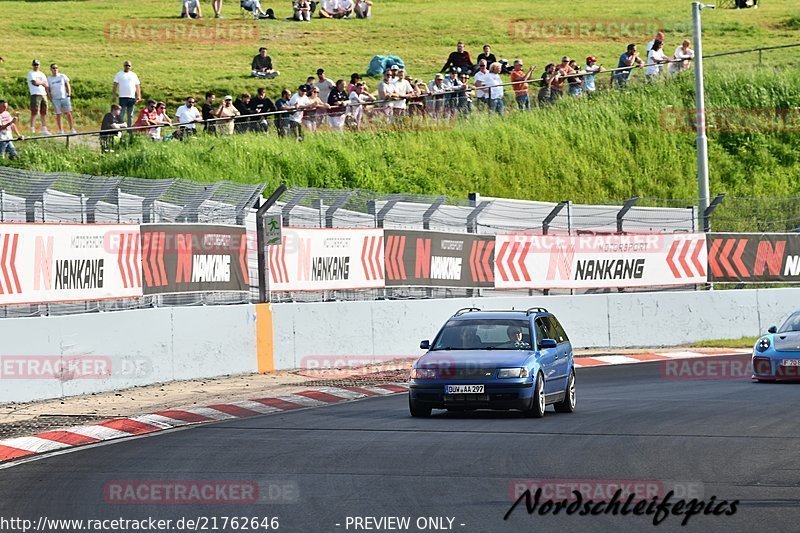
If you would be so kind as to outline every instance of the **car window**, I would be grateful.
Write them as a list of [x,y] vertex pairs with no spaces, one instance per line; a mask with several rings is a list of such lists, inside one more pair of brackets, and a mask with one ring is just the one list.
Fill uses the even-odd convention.
[[778,331],[780,333],[800,331],[800,312],[799,312],[792,315],[786,320]]
[[511,350],[530,347],[531,334],[528,320],[510,319],[474,319],[468,320],[463,319],[448,321],[434,342],[432,350],[464,350],[507,349]]
[[548,318],[555,336],[555,340],[559,343],[568,342],[569,340],[567,335],[564,329],[557,319],[552,316]]
[[538,318],[535,322],[536,333],[536,337],[538,344],[544,339],[552,338],[549,332],[548,327],[545,323],[542,318]]

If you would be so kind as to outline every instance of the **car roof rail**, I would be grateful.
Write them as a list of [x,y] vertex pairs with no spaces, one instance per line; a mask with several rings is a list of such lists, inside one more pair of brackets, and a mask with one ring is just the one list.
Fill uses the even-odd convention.
[[534,307],[527,309],[526,314],[527,315],[529,315],[537,313],[546,313],[550,312],[545,308],[541,307]]
[[481,311],[481,309],[474,307],[468,307],[460,309],[452,316],[455,317],[460,316],[467,313],[475,311]]

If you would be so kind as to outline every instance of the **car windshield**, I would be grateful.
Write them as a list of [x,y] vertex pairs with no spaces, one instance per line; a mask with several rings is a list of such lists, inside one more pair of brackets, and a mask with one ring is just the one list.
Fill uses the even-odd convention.
[[800,331],[800,311],[792,315],[786,320],[778,331],[779,333],[792,332],[796,332]]
[[447,322],[431,350],[510,350],[531,349],[531,334],[528,320],[512,319],[460,319]]

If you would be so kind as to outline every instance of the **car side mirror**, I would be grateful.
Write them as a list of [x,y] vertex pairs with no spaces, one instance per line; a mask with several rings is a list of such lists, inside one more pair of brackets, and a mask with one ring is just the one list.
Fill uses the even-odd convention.
[[774,325],[770,327],[769,326],[768,333],[777,333],[777,326]]
[[431,349],[430,348],[430,341],[428,340],[422,340],[420,343],[420,349],[427,350]]
[[553,339],[542,339],[539,344],[539,348],[542,349],[549,349],[556,348],[557,346],[557,342]]

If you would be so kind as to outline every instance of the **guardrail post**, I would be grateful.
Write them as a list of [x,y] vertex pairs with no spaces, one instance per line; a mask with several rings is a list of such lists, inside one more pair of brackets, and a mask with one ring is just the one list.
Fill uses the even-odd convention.
[[[377,212],[376,217],[376,228],[384,228],[385,219],[390,211],[391,211],[398,202],[400,202],[403,196],[401,195],[389,195],[387,200],[381,209]],[[375,201],[373,201],[373,209],[377,208]]]
[[282,224],[284,227],[290,225],[290,219],[291,211],[309,194],[310,190],[301,190],[294,194],[294,195],[284,206],[282,210]]
[[333,220],[335,212],[341,208],[353,194],[353,191],[346,191],[341,194],[325,212],[325,228],[333,228]]
[[714,211],[722,202],[724,200],[725,194],[718,194],[704,211],[703,214],[703,230],[706,234],[711,231],[711,218]]
[[568,204],[570,202],[562,201],[555,205],[549,214],[543,219],[542,224],[542,229],[543,235],[548,235],[551,223]]
[[428,230],[430,229],[430,220],[433,215],[439,207],[443,204],[446,199],[446,196],[440,196],[432,202],[431,206],[427,209],[423,215],[423,229]]
[[478,233],[478,223],[477,219],[481,212],[485,210],[491,203],[491,201],[481,201],[479,193],[469,193],[469,201],[470,205],[474,209],[467,215],[467,224],[466,229],[468,233]]
[[638,201],[641,197],[636,196],[627,200],[620,210],[618,212],[616,216],[617,226],[617,233],[620,234],[624,233],[623,227],[624,217],[630,210]]
[[87,203],[87,199],[85,194],[81,192],[80,196],[81,212],[81,223],[88,223]]
[[258,266],[258,288],[259,294],[258,303],[267,303],[267,286],[266,263],[266,250],[264,220],[266,213],[277,201],[287,188],[282,183],[270,196],[262,206],[260,206],[256,213],[257,254]]
[[318,227],[322,228],[325,227],[325,210],[326,206],[323,199],[316,199],[312,201],[312,207],[318,210]]

